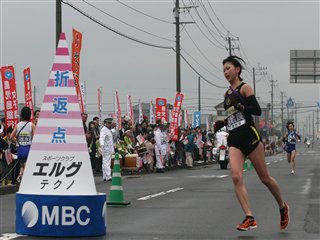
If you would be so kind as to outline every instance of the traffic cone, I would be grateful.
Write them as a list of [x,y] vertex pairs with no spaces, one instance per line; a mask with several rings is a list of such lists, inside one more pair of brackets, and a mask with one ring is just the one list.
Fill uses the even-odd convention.
[[249,159],[248,162],[248,168],[249,170],[253,169],[253,165],[251,161]]
[[247,171],[248,169],[248,164],[247,159],[245,159],[244,164],[244,170]]
[[121,171],[120,167],[119,158],[119,154],[117,153],[116,152],[115,157],[113,169],[112,182],[110,190],[110,192],[108,200],[107,205],[112,206],[125,206],[131,203],[129,202],[125,202],[124,200],[122,182]]

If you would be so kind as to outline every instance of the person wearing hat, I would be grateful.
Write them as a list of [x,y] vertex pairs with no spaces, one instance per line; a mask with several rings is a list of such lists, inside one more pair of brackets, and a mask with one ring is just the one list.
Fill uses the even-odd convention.
[[158,121],[154,129],[154,133],[155,147],[156,165],[157,173],[162,173],[164,172],[163,157],[162,159],[161,148],[161,143],[162,135],[159,122]]
[[100,135],[99,141],[100,145],[99,152],[101,153],[102,157],[102,172],[103,180],[106,181],[111,181],[112,177],[111,176],[111,163],[112,155],[114,152],[114,148],[113,137],[112,132],[111,132],[113,119],[111,118],[106,118],[104,121],[104,125],[101,130]]

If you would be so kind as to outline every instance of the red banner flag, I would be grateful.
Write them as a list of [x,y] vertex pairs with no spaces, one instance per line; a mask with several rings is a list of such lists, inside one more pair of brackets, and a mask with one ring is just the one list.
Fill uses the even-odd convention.
[[161,119],[162,123],[163,121],[167,121],[167,113],[166,109],[167,101],[165,98],[156,98],[156,120]]
[[116,111],[116,123],[117,129],[121,129],[122,128],[122,124],[121,111],[119,98],[118,91],[116,91],[116,108],[117,106]]
[[72,68],[75,84],[76,90],[81,112],[84,112],[84,105],[82,95],[80,88],[79,78],[80,70],[80,54],[82,43],[82,34],[76,30],[74,29],[73,28],[73,33],[72,52]]
[[33,122],[34,118],[34,108],[32,98],[32,92],[31,81],[30,68],[27,68],[23,70],[24,82],[25,100],[25,106],[29,107],[31,110],[31,122]]
[[178,125],[179,115],[181,108],[182,103],[184,95],[181,93],[177,93],[175,99],[174,108],[173,106],[172,115],[172,120],[170,124],[170,129],[169,133],[171,140],[176,141],[178,140]]
[[3,90],[4,102],[4,109],[5,113],[6,125],[7,127],[11,126],[13,129],[19,120],[18,117],[18,104],[15,79],[14,68],[13,66],[7,66],[1,68],[1,73]]
[[134,126],[134,114],[132,105],[131,96],[128,95],[127,98],[127,116],[130,118],[132,126]]

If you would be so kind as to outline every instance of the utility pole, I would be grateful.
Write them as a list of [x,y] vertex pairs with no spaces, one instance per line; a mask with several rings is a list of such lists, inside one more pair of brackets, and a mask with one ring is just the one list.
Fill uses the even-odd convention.
[[176,90],[179,94],[181,91],[181,73],[180,54],[180,24],[195,23],[193,22],[180,22],[180,16],[179,18],[180,13],[180,9],[188,9],[193,8],[198,6],[192,6],[180,7],[179,4],[179,0],[177,0],[175,1],[175,5],[174,12],[175,16],[176,34]]
[[[260,76],[262,75],[266,75],[266,74],[265,70],[268,68],[262,67],[259,65],[261,64],[258,64],[258,68],[257,69],[253,67],[253,88],[254,94],[256,97],[257,99],[256,83],[256,75]],[[259,127],[258,125],[258,121],[259,117],[258,116],[254,116],[254,123],[257,128]]]
[[62,11],[61,0],[56,0],[56,47],[58,46],[59,38],[62,31]]
[[[312,133],[313,143],[315,140],[315,129],[314,114],[315,113],[313,110],[312,115],[312,127],[313,125]],[[313,147],[313,144],[312,145]]]
[[[253,66],[253,88],[254,94],[256,97],[256,91],[255,76],[255,69]],[[254,115],[254,124],[257,129],[259,129],[258,126],[258,116]]]
[[308,120],[308,126],[309,124],[308,129],[309,127],[308,134],[310,139],[311,135],[311,115],[309,115],[308,118],[309,122]]
[[255,69],[253,66],[253,88],[254,94],[256,97],[256,89],[255,76]]
[[284,135],[284,117],[283,115],[284,113],[283,102],[284,104],[283,100],[283,96],[284,92],[281,91],[281,133],[283,137]]
[[294,122],[296,126],[296,129],[298,129],[298,124],[297,111],[297,103],[295,103],[294,107],[295,105],[295,115]]
[[175,12],[176,36],[176,90],[179,94],[181,91],[181,76],[180,59],[180,25],[179,10],[180,12],[179,4],[179,0],[176,0],[175,3]]
[[201,80],[199,75],[198,80],[198,109],[199,113],[201,110],[201,97],[200,92],[201,94],[200,82]]
[[228,50],[229,52],[229,56],[233,55],[232,54],[232,50],[239,49],[237,50],[241,49],[239,47],[235,47],[231,45],[231,41],[237,41],[239,40],[238,36],[237,38],[231,38],[229,35],[229,30],[228,32],[228,37],[226,39],[228,42],[228,46],[229,46]]
[[274,84],[275,80],[272,79],[272,74],[271,76],[271,81],[270,79],[271,83],[271,118],[272,132],[273,134],[273,106],[274,108],[273,100],[274,92],[273,94]]
[[317,110],[317,122],[316,123],[317,127],[316,132],[318,133],[320,131],[319,126],[319,107]]

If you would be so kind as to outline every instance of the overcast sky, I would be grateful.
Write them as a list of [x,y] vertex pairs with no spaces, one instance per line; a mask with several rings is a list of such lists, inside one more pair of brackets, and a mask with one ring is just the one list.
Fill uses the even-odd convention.
[[[270,79],[276,80],[274,91],[275,106],[280,104],[280,92],[284,91],[287,97],[291,97],[301,106],[315,105],[319,98],[319,84],[310,84],[306,85],[289,83],[289,54],[291,49],[319,49],[319,1],[210,1],[182,0],[180,6],[189,6],[193,4],[199,6],[188,11],[181,10],[180,21],[196,23],[181,26],[181,53],[196,70],[209,81],[224,88],[217,88],[201,80],[202,108],[204,113],[212,113],[215,105],[222,101],[223,94],[226,90],[227,83],[223,76],[221,62],[228,55],[227,44],[224,38],[229,30],[233,38],[239,37],[240,41],[233,41],[233,45],[240,48],[240,52],[236,49],[234,53],[243,57],[247,62],[247,71],[243,76],[246,82],[252,84],[252,67],[266,67],[268,75],[257,76],[257,95],[262,103],[270,103]],[[62,27],[67,36],[67,44],[71,47],[72,27],[83,33],[80,69],[80,81],[85,81],[87,88],[87,104],[89,113],[94,114],[97,110],[97,87],[103,86],[103,111],[113,111],[113,92],[118,90],[123,112],[125,109],[126,95],[131,95],[134,102],[155,100],[156,97],[166,97],[172,104],[176,89],[175,54],[173,50],[147,46],[122,37],[90,20],[66,4],[62,4]],[[23,81],[22,72],[25,67],[31,67],[31,82],[36,86],[36,105],[41,104],[55,52],[55,0],[19,0],[0,0],[1,29],[0,47],[1,65],[15,65],[19,102],[23,102]],[[175,47],[174,0],[158,1],[117,1],[87,0],[87,3],[83,1],[68,1],[92,17],[122,33],[139,40],[161,46]],[[186,97],[183,106],[191,112],[197,110],[198,75],[181,59],[181,88]],[[311,109],[300,109],[301,118],[305,119],[306,111]],[[126,23],[123,23],[107,15],[108,13]],[[219,34],[214,26],[220,30]]]

